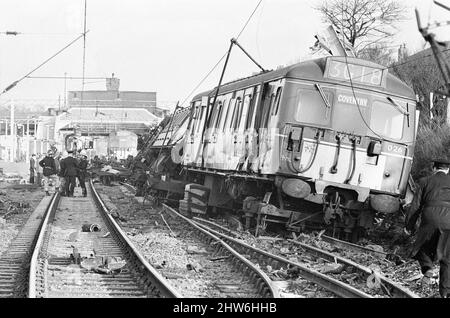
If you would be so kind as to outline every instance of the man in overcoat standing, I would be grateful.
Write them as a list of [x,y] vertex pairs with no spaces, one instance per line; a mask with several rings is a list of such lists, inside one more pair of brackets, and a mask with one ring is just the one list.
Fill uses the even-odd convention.
[[431,279],[433,266],[434,261],[439,261],[440,266],[439,279],[439,292],[442,298],[450,298],[450,177],[448,174],[450,165],[450,161],[446,159],[438,159],[433,161],[433,174],[427,177],[421,178],[418,182],[413,200],[406,216],[406,230],[413,231],[419,217],[421,218],[420,224],[414,244],[411,257],[418,260],[423,275],[425,280]]
[[73,197],[74,193],[75,184],[77,175],[78,175],[78,163],[77,159],[73,157],[73,152],[68,152],[68,157],[64,159],[61,163],[61,170],[64,170],[65,184],[65,192],[68,197]]
[[44,189],[47,196],[49,196],[50,195],[49,190],[49,185],[51,185],[58,189],[59,185],[58,179],[56,174],[57,174],[55,161],[53,157],[54,154],[52,150],[49,150],[46,157],[39,162],[39,165],[43,168],[44,182]]

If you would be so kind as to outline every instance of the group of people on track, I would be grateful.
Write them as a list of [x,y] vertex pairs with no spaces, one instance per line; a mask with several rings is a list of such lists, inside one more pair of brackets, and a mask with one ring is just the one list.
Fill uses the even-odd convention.
[[[73,151],[65,152],[55,157],[55,151],[51,149],[47,153],[43,159],[39,161],[39,166],[42,167],[43,183],[46,195],[50,196],[49,186],[55,187],[55,191],[59,191],[62,196],[73,197],[77,178],[79,184],[82,189],[82,195],[87,197],[87,194],[85,182],[87,174],[88,162],[86,152],[83,150],[78,153],[74,153]],[[30,160],[30,183],[34,183],[34,173],[36,161],[36,156],[33,154]]]

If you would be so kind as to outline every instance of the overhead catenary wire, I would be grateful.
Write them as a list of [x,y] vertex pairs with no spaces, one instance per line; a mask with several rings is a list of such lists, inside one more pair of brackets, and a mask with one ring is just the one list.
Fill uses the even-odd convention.
[[349,67],[348,58],[346,54],[345,57],[346,69],[347,71],[350,83],[351,91],[352,89],[352,94],[356,103],[358,111],[363,122],[366,127],[376,136],[381,139],[385,139],[382,137],[372,129],[365,119],[361,110],[361,106],[360,106],[355,92],[354,85],[352,80],[350,71]]
[[76,77],[70,76],[72,77],[66,76],[68,77],[60,76],[27,76],[27,78],[34,79],[62,79],[77,80],[85,78],[83,79],[87,80],[85,79],[94,80],[106,80],[107,78],[108,77]]
[[261,55],[259,43],[258,38],[259,40],[259,34],[261,22],[262,17],[264,10],[265,3],[264,2],[261,8],[260,13],[260,14],[258,19],[256,32],[255,36],[257,52],[259,60],[262,60]]
[[77,33],[51,33],[39,32],[41,33],[35,32],[27,32],[9,31],[3,31],[5,32],[0,32],[0,34],[12,35],[17,36],[15,35],[26,36],[66,36],[70,35],[72,36],[76,34]]
[[[381,139],[383,139],[379,134],[374,131],[366,121],[361,110],[361,106],[360,106],[354,89],[354,85],[352,79],[352,78],[349,67],[348,58],[347,54],[344,54],[345,58],[346,68],[348,75],[352,92],[352,94],[355,100],[359,114],[365,126],[376,136]],[[342,40],[344,44],[344,42],[343,21],[341,21],[342,25],[341,24],[342,30]],[[342,9],[342,18],[343,20],[344,12],[343,7]]]
[[72,45],[89,32],[89,30],[86,31],[86,32],[80,35],[75,39],[61,49],[43,62],[25,75],[20,78],[9,85],[9,86],[4,89],[4,91],[0,93],[0,96],[4,94],[30,75],[39,69],[46,64],[55,57]]
[[[217,67],[227,55],[228,54],[228,50],[227,50],[210,70],[187,96],[179,106],[183,106],[185,103],[192,95],[203,83]],[[262,2],[264,0],[259,0],[253,11],[250,15],[246,22],[238,34],[235,38],[237,41],[246,28],[255,13]]]
[[[419,57],[412,59],[406,60],[405,62],[394,64],[388,67],[388,69],[401,66],[407,64],[420,60],[433,56],[433,54],[432,53],[424,56]],[[449,51],[450,51],[450,48],[440,51],[443,53]]]

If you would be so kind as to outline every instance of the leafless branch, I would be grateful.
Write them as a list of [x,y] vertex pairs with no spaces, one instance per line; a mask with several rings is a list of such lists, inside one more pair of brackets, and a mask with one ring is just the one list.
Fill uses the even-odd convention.
[[314,7],[321,15],[324,22],[330,23],[338,30],[342,30],[344,38],[356,47],[358,43],[368,38],[372,41],[376,41],[379,38],[390,38],[394,33],[395,29],[395,23],[405,19],[404,13],[406,8],[398,0],[324,0],[318,6]]

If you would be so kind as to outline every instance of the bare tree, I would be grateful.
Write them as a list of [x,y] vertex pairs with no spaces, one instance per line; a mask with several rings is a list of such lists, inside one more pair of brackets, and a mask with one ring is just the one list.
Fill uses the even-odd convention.
[[387,39],[396,32],[395,23],[404,19],[405,7],[399,2],[395,0],[322,0],[324,1],[313,9],[319,11],[324,22],[332,24],[337,31],[342,31],[345,38],[355,49],[358,53],[366,48],[366,47]]
[[358,57],[375,62],[386,67],[391,66],[394,62],[393,53],[394,53],[392,49],[390,49],[383,44],[373,44],[366,47],[358,52]]

